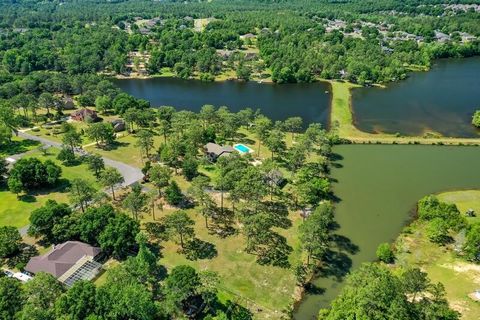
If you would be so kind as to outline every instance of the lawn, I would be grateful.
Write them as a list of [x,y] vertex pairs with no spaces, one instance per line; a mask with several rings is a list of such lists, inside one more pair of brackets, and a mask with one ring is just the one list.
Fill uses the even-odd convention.
[[94,177],[87,168],[85,164],[69,167],[63,165],[55,158],[60,150],[53,148],[49,148],[47,155],[43,155],[40,151],[33,151],[25,157],[36,157],[43,161],[49,159],[53,161],[62,167],[62,180],[59,186],[52,190],[43,190],[18,197],[6,189],[0,190],[0,226],[9,225],[17,227],[22,227],[28,224],[28,220],[31,212],[42,205],[49,199],[55,200],[61,202],[67,202],[68,198],[66,190],[68,186],[68,181],[77,178],[85,179],[91,182],[97,187],[99,186]]
[[[126,134],[126,135],[118,138],[112,147],[105,149],[99,148],[94,145],[87,146],[85,149],[90,152],[97,153],[101,155],[117,161],[123,162],[136,167],[143,168],[146,158],[141,155],[139,148],[135,146],[137,139],[134,134]],[[258,157],[258,141],[253,134],[244,128],[239,129],[239,136],[234,143],[240,142],[254,150],[253,156]],[[154,137],[154,147],[151,152],[155,153],[159,146],[164,142],[164,137],[156,135]],[[265,145],[261,144],[260,151],[260,158],[270,158],[271,153]],[[292,146],[292,141],[291,134],[288,134],[285,140],[288,147]]]
[[[468,295],[475,291],[480,289],[480,266],[466,261],[455,255],[451,248],[439,246],[431,243],[426,237],[424,233],[425,226],[420,222],[416,220],[409,229],[413,232],[406,234],[402,234],[397,241],[396,244],[400,252],[397,257],[399,265],[414,265],[420,267],[427,272],[430,278],[434,282],[441,282],[445,287],[449,303],[453,308],[462,313],[462,319],[467,320],[473,320],[480,319],[480,302],[473,301]],[[470,190],[468,191],[459,191],[442,193],[438,196],[440,200],[451,203],[455,203],[463,214],[469,208],[475,209],[478,215],[480,208],[480,190]],[[468,218],[470,222],[478,221],[478,218]]]
[[40,143],[36,141],[23,139],[19,137],[14,136],[12,139],[11,143],[7,145],[2,145],[0,148],[0,158],[5,158],[12,155],[28,152],[28,151],[33,150],[39,146],[40,146]]
[[[89,146],[85,148],[87,151],[100,154],[101,155],[117,161],[125,163],[139,168],[143,167],[146,160],[141,154],[139,148],[135,146],[137,139],[135,135],[129,134],[125,134],[127,135],[117,138],[117,139],[114,145],[107,150],[105,149],[99,148],[94,145]],[[154,139],[154,148],[152,151],[153,154],[158,148],[163,141],[163,137],[155,136]]]
[[[280,312],[288,308],[292,301],[293,293],[296,283],[292,269],[259,265],[256,261],[256,256],[244,252],[245,240],[243,235],[237,234],[223,238],[211,233],[206,229],[203,217],[193,210],[189,210],[190,215],[195,221],[196,237],[215,246],[217,252],[216,256],[210,259],[204,259],[193,261],[189,260],[182,254],[178,253],[179,246],[172,242],[166,242],[162,251],[162,256],[160,263],[168,268],[184,264],[193,266],[198,270],[209,270],[217,272],[220,277],[220,295],[239,302],[253,310],[262,309],[263,311],[258,314],[257,318],[279,318]],[[293,265],[300,257],[301,253],[296,230],[301,220],[299,216],[292,214],[293,226],[287,230],[278,231],[286,237],[288,242],[295,250],[289,259]],[[160,216],[170,213],[172,210],[165,210]],[[151,217],[146,217],[148,221]]]

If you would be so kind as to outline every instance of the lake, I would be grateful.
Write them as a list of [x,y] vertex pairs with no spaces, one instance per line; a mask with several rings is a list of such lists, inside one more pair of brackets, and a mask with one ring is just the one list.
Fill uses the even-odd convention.
[[274,120],[283,120],[292,116],[299,116],[303,118],[305,123],[320,123],[324,126],[328,126],[331,96],[330,95],[330,84],[323,82],[304,84],[289,84],[281,85],[231,81],[217,82],[205,82],[197,80],[187,80],[175,78],[154,78],[150,79],[135,79],[113,80],[116,85],[126,92],[138,98],[142,98],[151,102],[152,106],[172,106],[178,109],[186,109],[198,112],[203,105],[208,104],[218,106],[227,106],[232,111],[237,111],[249,107],[255,110],[259,108],[265,115]]
[[340,199],[336,206],[336,220],[339,225],[337,243],[341,249],[336,249],[332,257],[331,269],[326,268],[323,275],[314,281],[315,289],[322,294],[310,294],[306,296],[296,313],[294,318],[300,320],[313,319],[321,307],[326,307],[337,295],[342,287],[343,273],[350,271],[364,262],[376,260],[375,252],[378,245],[383,242],[390,242],[395,239],[410,218],[417,200],[428,194],[457,189],[480,189],[480,171],[477,167],[480,159],[480,148],[472,147],[420,146],[412,145],[341,145],[333,148],[340,158],[332,170],[332,176],[336,181],[334,185],[334,193]]
[[352,102],[355,118],[355,125],[363,131],[372,132],[400,133],[406,135],[422,135],[426,132],[436,132],[446,136],[465,137],[480,137],[480,130],[476,129],[470,124],[474,111],[480,109],[480,57],[465,59],[452,59],[436,61],[429,72],[412,72],[406,80],[389,84],[386,89],[378,88],[362,88],[354,89],[352,95]]

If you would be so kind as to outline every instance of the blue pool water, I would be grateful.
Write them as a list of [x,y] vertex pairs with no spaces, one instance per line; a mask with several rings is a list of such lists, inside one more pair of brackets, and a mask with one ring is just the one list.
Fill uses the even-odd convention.
[[240,144],[236,145],[233,147],[241,153],[247,153],[251,150],[249,148],[244,145]]

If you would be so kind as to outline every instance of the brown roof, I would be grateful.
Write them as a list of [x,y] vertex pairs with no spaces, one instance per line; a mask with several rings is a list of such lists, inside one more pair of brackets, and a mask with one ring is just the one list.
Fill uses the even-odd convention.
[[84,116],[82,117],[91,116],[96,116],[96,111],[89,109],[85,108],[83,109],[77,110],[73,112],[72,112],[71,116]]
[[53,276],[57,278],[61,276],[78,262],[82,257],[87,256],[95,257],[101,252],[100,248],[91,246],[85,243],[77,241],[68,241],[55,247],[48,253],[44,255],[31,258],[24,270],[33,273],[44,272],[52,274]]

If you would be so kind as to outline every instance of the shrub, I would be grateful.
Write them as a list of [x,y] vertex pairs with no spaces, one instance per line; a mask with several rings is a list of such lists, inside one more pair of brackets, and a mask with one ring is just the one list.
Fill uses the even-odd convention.
[[8,183],[10,190],[15,184],[15,191],[22,190],[26,191],[38,188],[55,185],[60,177],[62,169],[50,160],[46,160],[43,164],[38,158],[24,158],[16,162],[10,172]]
[[445,244],[451,241],[451,238],[449,234],[449,227],[447,222],[440,218],[435,218],[430,221],[429,222],[426,228],[426,234],[430,241],[439,244]]
[[476,261],[476,262],[480,261],[480,222],[478,222],[472,225],[471,225],[466,235],[466,239],[465,244],[463,249],[465,253],[467,259],[471,261]]
[[440,218],[445,221],[448,227],[453,229],[458,230],[466,226],[466,220],[460,213],[456,205],[442,202],[439,201],[438,198],[433,195],[429,195],[421,199],[418,203],[418,214],[420,219],[425,220],[432,220],[436,218]]
[[378,247],[376,251],[376,255],[379,260],[385,263],[393,263],[395,258],[394,254],[389,243],[383,243],[378,246]]
[[67,165],[71,165],[75,163],[76,159],[74,152],[69,148],[62,148],[62,149],[57,156],[57,159],[63,162],[63,163]]
[[16,227],[6,226],[2,226],[0,229],[0,258],[4,258],[12,255],[18,252],[20,248],[20,244],[22,239],[19,232]]
[[477,110],[474,114],[472,118],[472,123],[475,127],[480,128],[480,110]]

